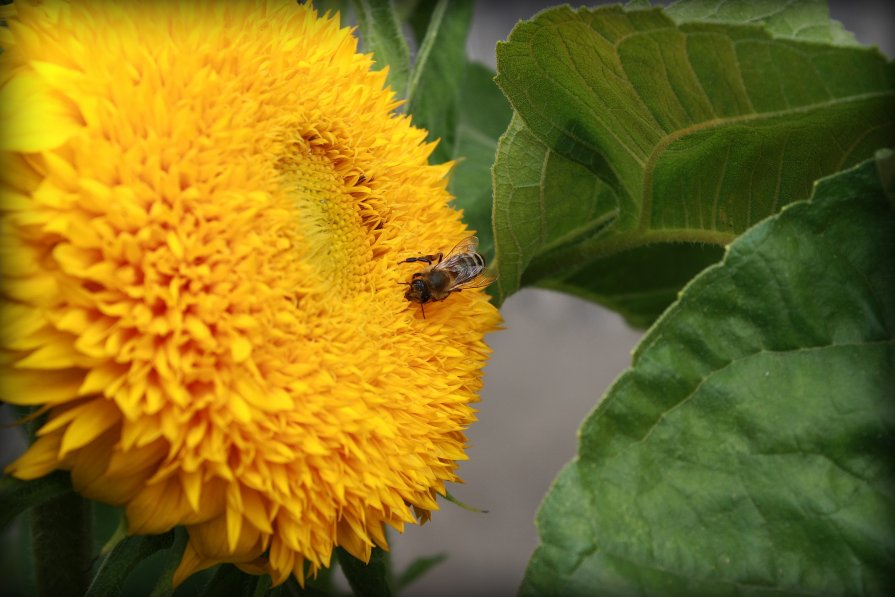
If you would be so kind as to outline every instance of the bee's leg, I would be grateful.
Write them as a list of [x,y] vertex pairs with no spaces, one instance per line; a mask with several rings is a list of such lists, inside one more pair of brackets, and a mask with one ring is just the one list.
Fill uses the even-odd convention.
[[420,302],[421,311],[424,319],[426,319],[424,307],[425,306],[421,303]]
[[417,257],[411,257],[399,262],[399,264],[416,262],[423,262],[431,265],[433,261],[437,260],[437,263],[440,263],[442,259],[442,253],[440,252],[433,255],[429,255]]

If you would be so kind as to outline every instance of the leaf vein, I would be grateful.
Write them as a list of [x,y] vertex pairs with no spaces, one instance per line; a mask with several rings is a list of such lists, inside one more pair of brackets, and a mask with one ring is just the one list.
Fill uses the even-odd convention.
[[642,437],[634,442],[634,444],[642,444],[646,442],[655,430],[663,422],[667,415],[677,410],[689,402],[709,380],[719,373],[744,360],[750,359],[762,354],[790,354],[806,352],[811,352],[833,348],[856,347],[890,344],[895,345],[895,340],[889,339],[851,343],[829,344],[807,347],[801,347],[793,349],[781,350],[762,349],[754,352],[748,353],[732,359],[722,366],[709,372],[679,401],[667,410],[663,411]]

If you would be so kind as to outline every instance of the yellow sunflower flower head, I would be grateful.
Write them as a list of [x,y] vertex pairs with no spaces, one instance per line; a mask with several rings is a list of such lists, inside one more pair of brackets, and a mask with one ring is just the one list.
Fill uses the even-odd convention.
[[374,545],[385,547],[384,524],[398,529],[437,508],[435,498],[456,475],[488,351],[482,336],[497,326],[498,315],[480,289],[456,294],[421,313],[403,294],[415,264],[396,265],[405,257],[448,249],[469,234],[445,189],[450,165],[428,166],[425,133],[393,110],[398,104],[349,31],[308,6],[284,2],[23,2],[7,13],[0,59],[0,154],[2,297],[0,340],[1,398],[11,404],[40,406],[47,416],[34,444],[7,471],[23,480],[69,469],[75,488],[87,497],[125,507],[130,533],[160,533],[185,524],[191,537],[174,581],[219,562],[233,562],[250,572],[271,574],[276,584],[328,565],[335,544],[366,561]]

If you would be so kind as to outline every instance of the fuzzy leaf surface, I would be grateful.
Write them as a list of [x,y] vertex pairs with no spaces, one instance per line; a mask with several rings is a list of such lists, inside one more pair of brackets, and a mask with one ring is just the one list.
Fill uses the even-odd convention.
[[490,262],[494,254],[494,244],[492,230],[492,180],[491,165],[494,161],[499,139],[510,121],[512,112],[505,98],[493,81],[494,73],[482,64],[470,62],[466,67],[463,83],[460,88],[458,103],[460,110],[452,157],[456,162],[448,188],[455,197],[454,205],[464,211],[464,221],[475,230],[480,241],[479,252]]
[[433,163],[441,163],[451,159],[458,121],[458,90],[462,82],[467,61],[465,52],[466,40],[472,17],[473,7],[471,0],[438,0],[433,9],[410,75],[407,90],[407,110],[412,116],[414,125],[424,128],[429,132],[428,141],[440,141],[429,160]]
[[852,33],[845,30],[841,23],[830,19],[829,11],[826,1],[814,0],[795,2],[780,2],[776,0],[752,0],[746,3],[739,0],[681,0],[670,5],[666,10],[667,14],[677,22],[698,21],[763,25],[774,37],[788,38],[847,46],[858,46]]
[[387,78],[388,84],[400,99],[404,96],[410,71],[410,49],[401,30],[401,25],[391,0],[352,0],[356,12],[364,51],[373,53],[378,70],[388,65],[389,70]]
[[638,346],[631,365],[581,427],[578,457],[561,472],[537,516],[541,543],[528,565],[522,595],[634,594],[655,595],[885,594],[895,578],[895,470],[891,461],[895,438],[895,213],[878,175],[891,165],[891,155],[879,165],[872,161],[820,182],[812,200],[797,203],[746,232],[730,246],[723,260],[694,279]]
[[[523,285],[549,286],[592,298],[624,313],[633,324],[650,323],[691,276],[720,257],[721,248],[751,226],[794,201],[809,197],[813,181],[871,157],[876,149],[895,143],[895,66],[874,49],[851,46],[836,26],[816,10],[797,10],[803,4],[759,18],[753,11],[734,12],[742,3],[720,3],[715,13],[697,12],[704,2],[681,4],[670,15],[657,8],[627,10],[618,6],[574,10],[558,6],[516,26],[506,43],[498,44],[498,81],[519,117],[500,148],[495,169],[495,216],[502,211],[509,215],[502,224],[495,219],[495,238],[504,298]],[[604,185],[617,213],[610,226],[577,220],[566,225],[581,232],[544,242],[518,242],[536,228],[551,227],[529,219],[585,211],[593,198],[579,195],[581,186]],[[553,153],[581,167],[561,178],[551,178],[551,190],[531,177]],[[595,274],[622,269],[626,278],[605,282]],[[523,127],[525,143],[516,142]],[[705,20],[680,22],[685,17]],[[594,219],[606,214],[596,209]]]

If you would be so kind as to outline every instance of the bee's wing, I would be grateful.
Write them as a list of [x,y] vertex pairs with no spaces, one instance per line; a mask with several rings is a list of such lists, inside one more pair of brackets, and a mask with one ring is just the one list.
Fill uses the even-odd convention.
[[451,290],[458,290],[485,287],[489,285],[497,279],[497,275],[482,270],[480,273],[462,283],[456,283],[452,285]]
[[451,271],[454,278],[452,287],[464,284],[478,275],[484,270],[485,264],[483,257],[474,251],[452,254],[436,266],[435,269]]
[[[470,236],[459,242],[433,269],[446,269],[454,272],[458,279],[462,278],[465,281],[469,280],[480,272],[484,267],[484,260],[476,251],[479,242],[477,236]],[[455,280],[455,284],[460,283]]]
[[445,256],[442,263],[448,262],[454,257],[467,253],[475,253],[479,243],[479,239],[475,236],[469,236],[461,241],[449,252]]
[[495,273],[486,270],[484,260],[478,253],[468,253],[454,257],[451,271],[455,274],[455,278],[449,290],[459,290],[469,288],[477,288],[486,286],[493,282],[497,277]]
[[458,290],[466,288],[474,288],[486,286],[495,280],[496,276],[485,272],[485,259],[476,251],[480,240],[475,236],[469,236],[457,244],[434,269],[445,269],[451,271],[455,276],[449,290]]

